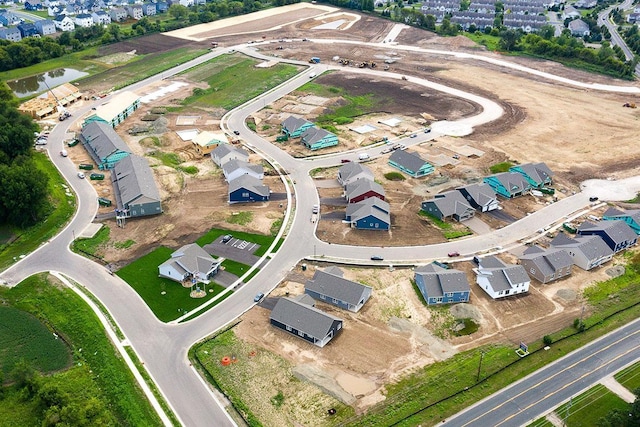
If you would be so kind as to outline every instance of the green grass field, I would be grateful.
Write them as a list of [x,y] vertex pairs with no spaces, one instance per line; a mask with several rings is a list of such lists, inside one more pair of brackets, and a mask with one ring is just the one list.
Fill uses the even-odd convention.
[[[100,412],[106,411],[107,419],[92,425],[149,426],[158,426],[162,423],[138,387],[132,374],[117,353],[96,316],[77,294],[59,284],[56,279],[43,275],[30,277],[13,288],[0,287],[0,299],[7,305],[35,316],[42,322],[50,326],[70,344],[73,355],[73,364],[71,368],[43,379],[48,384],[58,389],[60,395],[71,404],[89,411],[93,408],[100,408]],[[8,387],[0,408],[0,424],[8,426],[21,426],[44,425],[38,418],[38,400],[24,400],[24,394]]]
[[597,427],[599,419],[605,416],[613,409],[628,410],[630,405],[615,394],[602,385],[598,384],[584,393],[571,399],[571,401],[557,408],[555,412],[560,419],[566,420],[567,427]]
[[223,55],[185,72],[184,74],[189,80],[207,82],[209,89],[194,89],[194,94],[184,100],[182,105],[190,105],[198,107],[219,107],[229,110],[238,106],[291,78],[299,72],[300,68],[292,65],[280,64],[267,68],[258,68],[254,66],[260,62],[241,55]]
[[68,366],[71,361],[71,353],[61,338],[53,336],[55,331],[49,329],[35,317],[25,312],[9,306],[0,306],[0,368],[7,379],[7,374],[11,371],[16,363],[22,359],[42,373],[47,373],[59,370]]
[[158,266],[170,258],[171,254],[174,250],[162,246],[117,271],[116,274],[128,283],[143,299],[160,321],[169,322],[198,307],[224,290],[222,286],[215,284],[206,285],[207,295],[203,298],[190,298],[190,288],[184,288],[177,282],[158,276]]
[[528,427],[554,427],[554,424],[549,421],[544,417],[536,420],[527,426]]
[[494,174],[505,172],[508,172],[510,167],[514,166],[514,164],[510,162],[501,162],[490,167],[490,171],[493,175]]
[[632,392],[640,387],[640,362],[634,364],[615,374],[614,377],[617,381],[628,389]]
[[5,234],[11,232],[18,237],[9,244],[0,245],[0,269],[7,267],[19,259],[20,255],[26,255],[35,249],[43,242],[55,236],[69,220],[75,211],[76,203],[75,194],[66,192],[68,188],[66,182],[44,153],[34,153],[33,159],[39,169],[46,173],[49,178],[48,189],[52,210],[46,219],[40,223],[25,230],[13,229],[9,231],[5,229]]

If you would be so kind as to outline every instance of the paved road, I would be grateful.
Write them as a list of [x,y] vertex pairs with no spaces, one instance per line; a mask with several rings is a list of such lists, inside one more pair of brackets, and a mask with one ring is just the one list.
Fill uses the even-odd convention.
[[[181,324],[163,324],[157,320],[141,299],[126,283],[111,275],[102,267],[69,251],[68,247],[73,238],[92,221],[97,209],[96,194],[89,182],[77,178],[75,168],[69,159],[58,156],[70,122],[104,99],[74,112],[74,117],[56,127],[49,138],[49,148],[53,161],[78,195],[78,210],[71,222],[60,234],[21,261],[2,273],[2,278],[12,285],[37,272],[54,270],[61,271],[86,287],[108,308],[183,424],[189,426],[229,426],[233,424],[207,386],[188,363],[187,351],[195,342],[232,321],[253,306],[253,296],[258,292],[270,292],[302,257],[320,256],[337,261],[370,263],[369,256],[374,252],[396,262],[423,263],[433,259],[446,257],[447,251],[456,250],[464,254],[471,254],[498,246],[505,246],[533,233],[553,220],[560,220],[587,205],[589,196],[599,188],[597,183],[587,184],[584,192],[565,199],[496,232],[458,242],[425,247],[367,248],[327,244],[317,239],[308,219],[313,205],[318,203],[318,196],[308,172],[311,168],[339,164],[338,156],[321,156],[298,161],[245,128],[244,118],[308,81],[311,73],[329,70],[330,66],[319,64],[310,67],[298,76],[228,114],[223,125],[240,131],[247,144],[256,148],[278,168],[287,172],[290,180],[284,180],[289,199],[284,224],[290,224],[289,235],[282,247],[248,284],[241,287],[217,307],[193,321]],[[409,76],[410,82],[425,85],[469,99],[483,106],[483,112],[477,116],[441,125],[440,132],[468,132],[474,126],[494,120],[502,113],[498,105],[489,100]],[[588,84],[558,77],[502,61],[475,55],[419,49],[415,47],[394,45],[394,49],[448,55],[491,62],[577,86],[595,89],[640,93],[640,89],[632,86],[621,87]],[[126,89],[133,90],[174,74],[225,52],[222,48]],[[417,137],[403,140],[406,145],[423,142],[440,134],[436,125],[432,134],[421,134]],[[346,71],[401,79],[400,75],[380,71],[350,69]],[[615,184],[635,194],[640,188],[640,182],[625,181]],[[380,155],[381,146],[367,149],[373,156]],[[358,155],[354,152],[340,155],[354,158]],[[234,49],[247,49],[245,44]],[[321,42],[339,43],[333,40]]]
[[[602,11],[598,14],[597,23],[599,27],[606,26],[611,36],[610,41],[612,45],[620,47],[624,53],[627,61],[632,60],[636,57],[618,32],[618,26],[609,19],[609,15],[612,10],[618,8],[624,11],[632,8],[633,0],[626,0],[620,4],[613,5]],[[640,76],[640,63],[636,67],[635,72],[636,76]]]
[[536,372],[478,403],[439,425],[455,427],[474,426],[517,426],[526,425],[547,413],[550,409],[558,406],[606,377],[635,362],[640,360],[640,319],[639,319],[570,354],[554,363]]

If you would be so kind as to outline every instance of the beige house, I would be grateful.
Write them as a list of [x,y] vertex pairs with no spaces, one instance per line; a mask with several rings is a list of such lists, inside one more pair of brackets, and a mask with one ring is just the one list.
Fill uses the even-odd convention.
[[208,155],[217,147],[221,144],[228,144],[229,142],[226,136],[223,132],[214,132],[204,131],[198,134],[192,140],[194,147],[199,154],[203,156]]

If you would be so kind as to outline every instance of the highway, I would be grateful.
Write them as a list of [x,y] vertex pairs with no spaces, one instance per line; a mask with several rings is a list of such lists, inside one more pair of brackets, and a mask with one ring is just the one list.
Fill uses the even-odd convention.
[[[108,98],[84,106],[71,118],[57,126],[50,135],[48,149],[54,164],[67,179],[78,197],[78,210],[71,222],[60,234],[2,273],[0,277],[11,287],[34,273],[57,270],[86,287],[107,307],[182,423],[188,426],[230,426],[235,424],[188,361],[186,352],[196,342],[231,322],[254,305],[253,296],[258,292],[270,292],[302,258],[315,256],[338,262],[353,262],[363,264],[380,264],[369,259],[373,253],[384,256],[384,263],[422,263],[445,257],[448,251],[457,250],[464,256],[498,247],[505,247],[535,233],[539,229],[587,207],[589,196],[596,194],[607,200],[634,195],[640,188],[640,182],[634,179],[617,182],[597,181],[586,183],[582,192],[566,198],[493,233],[459,241],[422,247],[367,248],[328,244],[317,239],[308,219],[312,206],[318,203],[317,191],[308,173],[311,168],[338,164],[342,156],[357,157],[356,152],[310,159],[295,159],[247,129],[244,118],[308,81],[312,72],[318,73],[331,69],[330,65],[320,64],[311,66],[296,77],[227,114],[223,121],[223,127],[239,131],[247,144],[289,175],[283,177],[289,199],[284,224],[289,226],[285,242],[253,279],[216,307],[195,320],[180,324],[165,324],[158,321],[134,290],[116,276],[111,276],[103,267],[69,251],[69,243],[91,223],[97,210],[96,193],[88,181],[77,178],[75,166],[69,159],[58,155],[66,138],[70,137],[66,132],[73,120],[77,120],[92,107],[105,102]],[[497,119],[501,113],[501,107],[489,100],[408,75],[409,83],[421,84],[471,100],[483,106],[483,111],[476,116],[449,123],[439,129],[471,132],[473,127]],[[225,49],[221,49],[127,88],[132,91],[234,49],[241,50],[256,56],[245,44]],[[410,46],[394,45],[394,49],[459,56],[464,58],[495,62],[502,66],[516,68],[539,76],[540,72],[501,60],[463,53],[425,50]],[[543,77],[593,89],[640,93],[636,86],[609,86],[578,82],[544,73]],[[418,137],[402,140],[408,145],[424,142],[440,134],[437,122],[431,134],[420,133]],[[344,72],[358,72],[400,79],[400,75],[379,71],[339,68]],[[382,147],[366,149],[373,156],[379,156]],[[609,193],[604,185],[615,186],[619,191]],[[316,42],[337,43],[351,43],[346,41],[327,40]]]
[[[576,395],[589,388],[602,379],[639,360],[640,338],[640,318],[590,344],[577,350],[504,389],[492,395],[439,425],[455,427],[476,426],[517,426],[526,425]],[[553,344],[549,351],[553,351]]]

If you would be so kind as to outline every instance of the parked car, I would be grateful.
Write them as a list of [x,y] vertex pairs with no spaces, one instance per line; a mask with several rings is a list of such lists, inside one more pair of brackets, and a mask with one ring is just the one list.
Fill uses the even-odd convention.
[[234,130],[233,133],[236,135],[240,135],[240,132],[238,130]]
[[68,155],[67,151],[64,149],[60,151],[60,155],[63,157],[67,157]]
[[589,201],[592,202],[598,201],[600,199],[597,197],[593,196],[589,198]]
[[341,159],[341,163],[348,163],[352,161],[348,159]]
[[453,251],[448,253],[448,257],[456,257],[460,256],[460,253],[456,251]]
[[99,197],[98,200],[99,205],[102,206],[109,207],[112,205],[112,201],[109,199],[101,197]]
[[83,179],[85,178],[85,174],[81,172],[78,172],[77,176],[79,177],[77,178]]
[[228,234],[226,235],[224,235],[221,241],[221,242],[225,244],[229,242],[233,237],[232,235]]
[[312,211],[313,214],[317,214],[319,213],[319,209],[320,209],[319,205],[314,205]]
[[415,134],[411,134],[410,137],[411,138],[416,138],[417,136],[417,134],[413,133]]
[[264,297],[265,296],[264,293],[258,293],[254,298],[254,302],[259,303]]
[[375,256],[371,256],[371,260],[376,261],[381,261],[385,259],[382,256],[374,255]]
[[394,150],[390,147],[388,147],[384,149],[381,152],[381,154],[386,154],[391,152]]
[[431,132],[431,128],[426,128],[424,131],[424,133],[429,133]]

